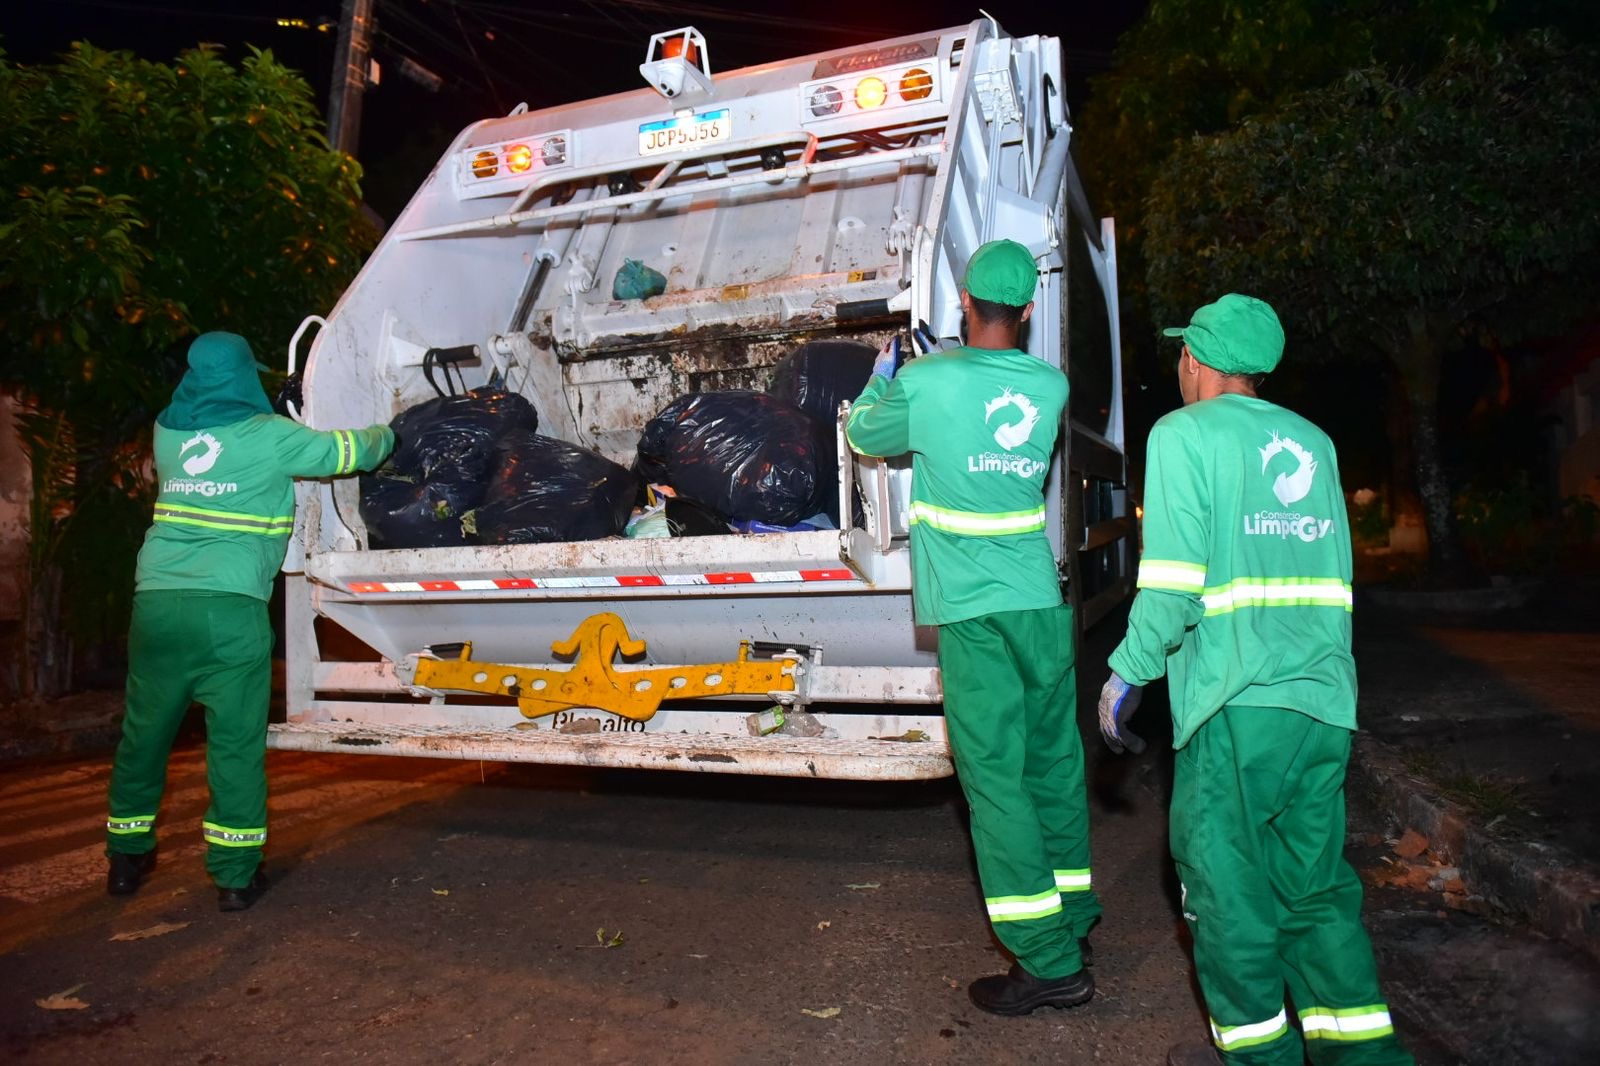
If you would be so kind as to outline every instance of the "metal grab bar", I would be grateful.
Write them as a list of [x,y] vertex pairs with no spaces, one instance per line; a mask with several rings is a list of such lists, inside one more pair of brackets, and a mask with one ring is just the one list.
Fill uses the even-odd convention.
[[[873,154],[826,161],[791,164],[783,168],[728,176],[679,187],[663,187],[576,203],[557,205],[422,229],[397,236],[397,240],[408,241],[469,234],[513,227],[524,223],[659,200],[674,196],[694,195],[786,179],[798,180],[813,175],[941,155],[943,144],[932,144],[890,150]],[[563,174],[564,179],[594,176],[614,170],[616,163],[604,168],[589,168],[584,172]]]

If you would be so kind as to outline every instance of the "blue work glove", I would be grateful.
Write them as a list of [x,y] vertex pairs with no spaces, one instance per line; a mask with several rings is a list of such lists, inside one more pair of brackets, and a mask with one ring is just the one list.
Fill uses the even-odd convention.
[[889,339],[880,351],[873,365],[873,373],[887,379],[893,379],[899,362],[900,350],[900,337],[896,335]]
[[1101,692],[1098,705],[1099,727],[1104,740],[1114,753],[1121,754],[1125,749],[1137,756],[1147,748],[1145,742],[1126,728],[1126,723],[1136,712],[1142,697],[1143,686],[1130,685],[1113,671]]

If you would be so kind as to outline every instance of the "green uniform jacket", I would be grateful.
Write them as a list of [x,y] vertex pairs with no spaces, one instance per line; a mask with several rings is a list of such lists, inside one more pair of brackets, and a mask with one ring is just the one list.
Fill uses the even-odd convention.
[[274,575],[284,560],[294,520],[293,478],[338,476],[376,467],[394,447],[393,432],[385,426],[327,432],[314,430],[279,415],[257,414],[233,423],[197,430],[176,430],[157,422],[154,433],[154,455],[159,488],[153,521],[137,560],[136,590],[206,590],[242,594],[266,601],[270,596]]
[[1131,684],[1144,684],[1168,674],[1176,748],[1183,748],[1199,727],[1225,705],[1288,708],[1341,728],[1355,729],[1356,677],[1351,648],[1352,550],[1334,447],[1324,432],[1300,416],[1259,398],[1227,394],[1171,412],[1156,423],[1148,441],[1142,561],[1127,635],[1110,659],[1111,668]]
[[892,381],[875,374],[852,409],[847,426],[848,443],[862,454],[886,457],[913,453],[911,532],[915,618],[920,624],[947,624],[997,612],[1047,608],[1062,604],[1059,573],[1046,532],[1044,487],[1068,394],[1067,380],[1059,370],[1019,350],[962,348],[922,356],[905,365]]

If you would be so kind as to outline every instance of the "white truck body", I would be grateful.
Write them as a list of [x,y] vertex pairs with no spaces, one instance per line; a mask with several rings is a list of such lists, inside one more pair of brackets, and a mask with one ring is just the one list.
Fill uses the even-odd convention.
[[[534,403],[541,431],[631,463],[641,427],[667,403],[687,392],[763,387],[776,361],[808,338],[856,338],[875,345],[921,321],[950,344],[960,337],[959,283],[966,258],[984,240],[1010,236],[1037,253],[1042,273],[1027,348],[1054,366],[1066,365],[1066,241],[1083,238],[1112,328],[1097,352],[1113,382],[1104,425],[1067,427],[1049,488],[1049,533],[1068,580],[1091,551],[1107,578],[1097,601],[1079,603],[1089,620],[1127,593],[1131,524],[1125,516],[1114,247],[1110,222],[1087,218],[1071,166],[1058,41],[1048,37],[1012,38],[983,18],[969,25],[712,75],[704,41],[690,30],[677,51],[693,60],[675,98],[652,88],[479,122],[460,133],[315,335],[304,361],[303,420],[322,429],[381,423],[433,394],[419,367],[427,349],[475,345],[482,359],[464,370],[469,388],[497,376]],[[867,521],[840,531],[370,551],[353,480],[302,484],[288,571],[287,721],[270,729],[275,748],[852,778],[919,778],[949,774],[934,629],[913,624],[906,514],[910,464],[863,459],[840,447],[839,488],[845,527],[859,490]],[[742,641],[790,666],[791,686],[732,698],[667,703],[643,721],[574,703],[555,715],[523,717],[512,676],[471,693],[418,682],[429,647],[470,642],[472,662],[565,671],[577,666],[551,650],[600,612],[612,612],[647,649],[627,662],[587,663],[625,688],[633,671],[732,662]],[[752,735],[746,716],[774,703],[806,707],[827,730],[826,736]],[[611,278],[631,258],[666,274],[667,292],[647,300],[612,300]],[[641,68],[654,80],[671,62]]]

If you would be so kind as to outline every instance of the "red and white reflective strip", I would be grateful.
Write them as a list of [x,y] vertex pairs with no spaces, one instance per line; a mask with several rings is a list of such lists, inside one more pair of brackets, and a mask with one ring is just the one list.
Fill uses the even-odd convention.
[[358,594],[383,593],[438,593],[587,588],[633,588],[811,582],[854,581],[858,576],[848,568],[797,570],[723,572],[719,573],[603,576],[570,576],[531,578],[395,581],[350,581],[346,587],[350,592]]

